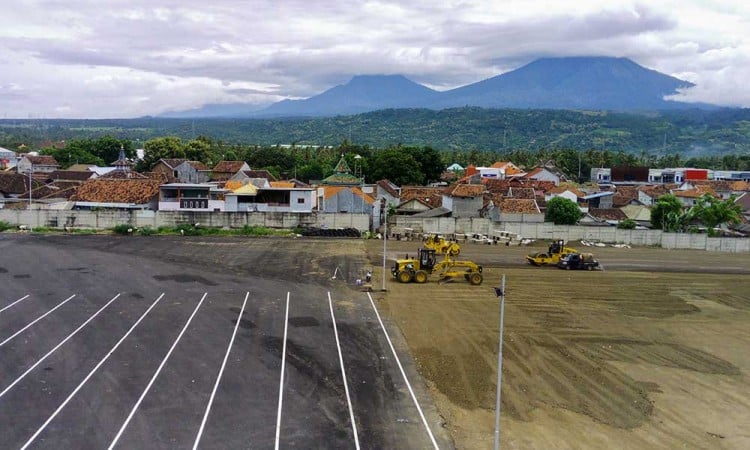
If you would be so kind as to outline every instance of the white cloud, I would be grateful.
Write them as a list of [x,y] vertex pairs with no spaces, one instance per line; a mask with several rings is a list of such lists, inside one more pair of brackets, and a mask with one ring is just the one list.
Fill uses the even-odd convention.
[[312,96],[357,74],[403,74],[417,81],[442,89],[478,81],[545,56],[599,55],[628,57],[645,66],[698,84],[680,95],[679,99],[750,107],[750,94],[743,84],[750,76],[750,7],[741,2],[699,0],[643,2],[625,0],[564,2],[549,0],[512,0],[494,3],[480,0],[426,1],[362,1],[358,2],[290,0],[283,1],[191,0],[7,0],[0,3],[4,26],[0,31],[0,58],[5,70],[0,73],[0,115],[19,117],[129,117],[197,107],[205,103],[269,103],[285,97]]

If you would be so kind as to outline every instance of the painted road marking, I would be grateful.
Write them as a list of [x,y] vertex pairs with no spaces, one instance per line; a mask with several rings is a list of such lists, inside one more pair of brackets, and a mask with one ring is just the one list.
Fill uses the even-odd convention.
[[440,449],[433,435],[417,399],[410,383],[406,375],[402,365],[386,329],[383,323],[377,308],[369,292],[367,293],[368,297],[382,329],[383,331],[405,382],[422,421],[425,427],[431,441],[435,449]]
[[249,296],[249,292],[247,292],[235,325],[227,350],[210,397],[206,410],[193,446],[193,450],[197,449],[206,423],[208,418],[213,401],[222,376],[239,326],[242,319],[242,316]]
[[0,309],[0,313],[10,308],[16,304],[24,300],[30,296],[30,294],[28,294],[23,297],[15,301],[7,306]]
[[20,376],[1,392],[0,393],[0,399],[11,389],[35,368],[40,364],[48,357],[57,350],[82,329],[111,304],[120,297],[121,293],[119,293],[109,301],[70,334],[62,341],[30,367]]
[[45,317],[50,314],[63,305],[75,297],[75,294],[60,303],[50,310],[40,316],[15,333],[11,336],[0,342],[0,347],[1,347],[21,333],[26,330]]
[[134,330],[139,324],[166,294],[162,293],[138,319],[114,346],[106,355],[88,374],[83,380],[62,403],[54,412],[27,441],[20,449],[23,450],[27,448],[49,424],[78,392],[85,384],[108,359],[117,349]]
[[282,358],[281,365],[281,374],[279,390],[279,394],[275,440],[275,450],[279,450],[280,436],[280,430],[283,394],[285,366],[285,362],[287,339],[288,324],[289,306],[290,294],[288,291],[286,301],[286,305],[285,320],[283,338]]
[[337,327],[332,304],[331,296],[329,290],[328,295],[328,299],[335,337],[341,369],[343,381],[344,381],[345,392],[349,410],[355,442],[355,448],[359,450],[360,446],[358,436],[357,429],[354,417],[352,405],[350,398],[342,353],[338,334]]
[[208,293],[204,293],[194,310],[174,342],[170,348],[146,387],[127,417],[108,449],[112,450],[117,443],[143,400],[147,394],[169,358],[184,334],[206,297]]

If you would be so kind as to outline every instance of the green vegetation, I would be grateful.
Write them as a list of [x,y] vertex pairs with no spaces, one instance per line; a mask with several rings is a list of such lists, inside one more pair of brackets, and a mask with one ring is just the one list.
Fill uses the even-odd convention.
[[635,229],[637,224],[636,223],[633,219],[626,219],[624,220],[619,222],[617,226],[618,229]]
[[735,195],[725,200],[718,199],[708,194],[701,196],[692,207],[685,209],[679,199],[672,194],[665,194],[658,198],[651,211],[651,223],[654,228],[672,232],[697,232],[701,229],[695,223],[705,226],[711,236],[719,233],[715,229],[719,226],[725,224],[736,224],[741,222],[742,214],[742,207],[735,203]]
[[557,225],[575,225],[581,216],[581,211],[576,203],[564,197],[555,197],[546,203],[545,221],[550,221]]
[[570,179],[588,180],[591,168],[624,165],[648,166],[653,168],[688,166],[721,170],[750,170],[750,109],[688,110],[646,114],[549,110],[496,110],[476,108],[458,108],[439,111],[418,109],[384,110],[358,115],[311,119],[169,119],[147,118],[120,120],[0,120],[0,146],[11,149],[35,150],[52,155],[65,167],[74,163],[109,164],[117,158],[121,144],[130,158],[136,148],[145,148],[145,158],[136,169],[147,171],[161,158],[185,158],[200,161],[211,167],[221,160],[244,160],[254,169],[265,169],[280,178],[296,178],[306,182],[330,176],[342,153],[353,172],[370,183],[386,177],[399,184],[420,184],[438,180],[443,169],[453,163],[489,165],[499,160],[509,160],[526,168],[552,160]]
[[651,209],[651,223],[653,228],[669,232],[675,232],[682,229],[682,214],[683,206],[681,201],[673,194],[666,194],[659,197]]
[[4,221],[0,221],[0,232],[2,232],[12,228],[15,228],[9,223]]

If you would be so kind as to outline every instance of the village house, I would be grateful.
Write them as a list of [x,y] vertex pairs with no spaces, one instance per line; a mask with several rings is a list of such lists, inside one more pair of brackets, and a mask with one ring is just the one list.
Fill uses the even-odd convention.
[[163,211],[206,211],[219,212],[225,210],[225,203],[224,196],[226,190],[218,188],[215,184],[201,183],[169,183],[167,184],[162,184],[159,189],[159,195],[158,210]]
[[445,189],[442,196],[442,207],[452,212],[451,216],[455,218],[480,217],[480,212],[483,207],[483,195],[487,188],[482,184],[456,184]]
[[218,182],[230,180],[234,176],[241,171],[249,171],[250,169],[249,165],[244,161],[220,161],[211,171],[210,181]]
[[24,154],[16,165],[17,173],[47,174],[59,169],[59,164],[53,156],[47,155],[34,155]]
[[74,209],[96,209],[103,208],[126,209],[145,209],[158,210],[160,181],[148,178],[115,178],[101,177],[96,179],[89,180],[79,186],[76,193],[70,200],[75,202]]

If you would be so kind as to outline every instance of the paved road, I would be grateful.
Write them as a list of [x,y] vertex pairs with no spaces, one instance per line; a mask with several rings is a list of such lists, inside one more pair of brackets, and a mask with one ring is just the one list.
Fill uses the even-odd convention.
[[[153,246],[163,245],[164,259],[117,251],[123,242],[111,237],[87,238],[84,245],[75,246],[75,235],[64,242],[32,236],[0,235],[0,427],[4,431],[0,448],[75,448],[79,449],[122,448],[227,448],[380,448],[451,448],[451,444],[407,354],[398,352],[405,363],[404,378],[369,297],[361,292],[297,280],[293,283],[235,272],[231,275],[167,258],[174,243],[153,239]],[[406,379],[414,386],[412,397]]]

